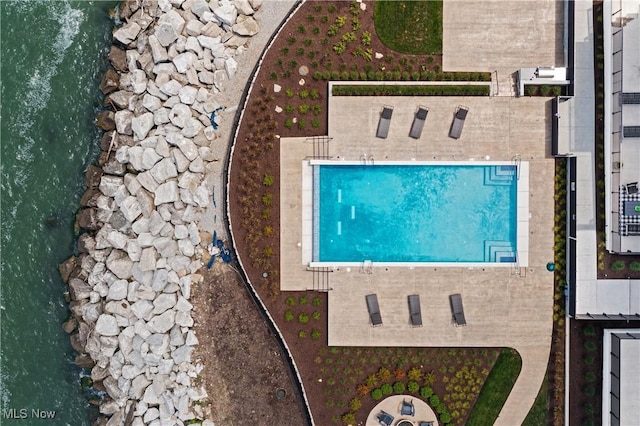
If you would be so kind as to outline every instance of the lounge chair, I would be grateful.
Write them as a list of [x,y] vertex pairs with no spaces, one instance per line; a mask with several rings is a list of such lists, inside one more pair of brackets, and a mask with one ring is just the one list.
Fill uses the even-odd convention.
[[462,106],[458,106],[449,132],[449,137],[456,139],[460,138],[461,134],[464,124],[468,111],[468,107]]
[[422,320],[421,313],[420,300],[419,295],[408,295],[408,301],[410,316],[411,325],[414,327],[418,327],[422,326]]
[[407,401],[403,399],[401,410],[401,415],[404,416],[414,416],[415,414],[415,408],[413,403],[412,400]]
[[460,294],[454,294],[449,296],[453,320],[456,325],[466,325],[466,321],[463,308],[462,299]]
[[384,411],[381,411],[377,416],[378,423],[382,426],[391,426],[393,422],[394,418],[393,416],[388,413]]
[[371,323],[373,327],[382,325],[382,321],[378,302],[376,294],[371,294],[366,296],[366,301]]
[[388,135],[390,124],[391,119],[393,111],[393,106],[384,106],[382,112],[381,112],[377,130],[376,137],[386,139]]
[[434,426],[434,422],[432,421],[421,421],[420,423],[419,421],[419,426]]
[[409,136],[415,139],[419,139],[423,130],[423,129],[428,112],[428,108],[424,107],[425,106],[420,106],[416,112],[414,118],[410,131]]
[[639,182],[634,182],[626,185],[626,190],[627,194],[635,194],[639,192],[638,183]]

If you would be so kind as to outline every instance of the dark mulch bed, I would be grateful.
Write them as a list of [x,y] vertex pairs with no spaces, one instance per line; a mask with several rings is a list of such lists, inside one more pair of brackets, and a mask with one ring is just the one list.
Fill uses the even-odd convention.
[[610,321],[570,320],[570,369],[569,374],[571,378],[569,385],[569,424],[592,425],[600,424],[602,416],[601,410],[602,400],[602,366],[603,330],[607,328],[635,328],[640,327],[640,321]]

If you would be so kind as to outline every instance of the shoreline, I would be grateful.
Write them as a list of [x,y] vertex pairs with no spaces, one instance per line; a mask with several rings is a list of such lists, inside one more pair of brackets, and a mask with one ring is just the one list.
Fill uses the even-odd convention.
[[[223,1],[219,7],[203,0],[126,0],[116,10],[123,25],[114,29],[109,59],[111,66],[104,74],[100,87],[105,96],[105,110],[97,116],[98,126],[105,131],[97,164],[88,167],[85,178],[86,189],[76,219],[78,253],[60,264],[60,273],[69,287],[71,318],[62,325],[78,354],[76,364],[91,371],[92,387],[107,394],[99,404],[101,416],[93,424],[121,424],[129,422],[180,424],[197,421],[213,425],[197,402],[207,398],[207,392],[197,379],[204,366],[191,358],[199,340],[195,336],[191,289],[203,281],[201,273],[210,256],[207,250],[214,230],[225,240],[226,228],[222,221],[223,174],[234,112],[245,85],[236,81],[249,76],[250,55],[259,57],[263,50],[248,46],[254,38],[265,40],[270,36],[253,16],[261,10],[262,0]],[[284,1],[266,14],[277,15],[289,9]],[[214,129],[210,120],[215,111],[218,128]]]

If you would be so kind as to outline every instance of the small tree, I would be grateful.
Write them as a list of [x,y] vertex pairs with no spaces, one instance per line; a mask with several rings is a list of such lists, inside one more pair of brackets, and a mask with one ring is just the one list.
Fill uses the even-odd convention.
[[406,386],[404,382],[401,382],[399,381],[394,383],[393,388],[394,393],[399,394],[401,394],[405,392]]
[[410,381],[407,385],[407,390],[411,393],[416,393],[419,391],[420,387],[416,381]]
[[379,400],[382,398],[383,394],[382,390],[379,388],[375,388],[371,393],[371,397],[375,400]]

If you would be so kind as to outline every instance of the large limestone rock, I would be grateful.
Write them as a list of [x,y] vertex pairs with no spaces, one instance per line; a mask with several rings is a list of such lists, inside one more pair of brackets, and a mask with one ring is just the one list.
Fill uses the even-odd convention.
[[191,105],[195,102],[197,95],[198,91],[195,87],[189,86],[185,86],[180,89],[178,95],[182,104]]
[[230,3],[226,3],[220,7],[216,8],[213,12],[217,20],[229,26],[233,26],[237,18],[238,13],[235,7]]
[[115,317],[107,314],[103,314],[99,316],[95,326],[95,332],[103,336],[115,336],[119,334],[120,328]]
[[148,38],[149,46],[150,46],[153,59],[154,63],[159,63],[168,61],[169,57],[166,48],[161,44],[156,35],[150,35]]
[[234,5],[240,14],[247,15],[251,15],[255,12],[251,5],[249,0],[234,0]]
[[178,34],[170,23],[164,22],[166,23],[161,23],[157,26],[155,31],[155,35],[159,43],[163,47],[167,47],[171,45],[178,38]]
[[173,58],[173,63],[179,73],[184,73],[190,68],[191,68],[196,61],[198,57],[192,52],[188,51],[177,55]]
[[157,315],[161,314],[175,306],[177,300],[176,293],[172,294],[162,293],[153,301],[154,308],[152,314]]
[[122,213],[127,220],[127,221],[131,222],[135,221],[142,212],[140,204],[137,199],[133,196],[129,196],[121,203],[120,208]]
[[166,180],[177,177],[178,173],[174,162],[170,158],[165,158],[156,164],[150,171],[151,174],[158,183],[164,183]]
[[114,197],[117,192],[123,184],[123,178],[118,176],[107,175],[103,175],[100,182],[99,189],[105,196],[110,197]]
[[[171,133],[166,136],[167,142],[171,145],[177,146],[181,152],[189,161],[193,161],[198,155],[198,151],[197,147],[191,140],[184,138],[181,134],[177,133]],[[177,163],[178,171],[181,169]]]
[[177,182],[174,180],[162,184],[158,187],[154,193],[155,194],[154,203],[157,206],[166,203],[174,202],[178,200],[178,189]]
[[179,103],[174,105],[170,113],[169,117],[172,124],[180,128],[184,128],[188,121],[192,116],[191,109],[186,105]]
[[257,21],[253,17],[249,17],[244,20],[233,25],[232,30],[235,33],[242,36],[252,36],[258,33],[260,29]]
[[126,135],[133,135],[132,124],[132,120],[134,116],[133,112],[126,110],[122,110],[115,113],[115,119],[116,129],[119,134]]
[[175,311],[169,310],[162,314],[153,317],[148,323],[148,327],[152,332],[161,333],[166,333],[174,326],[175,322]]
[[114,249],[109,255],[106,261],[107,268],[120,279],[127,279],[131,277],[132,273],[133,264],[132,260],[128,257],[127,253],[123,251]]
[[232,79],[236,72],[238,68],[238,64],[234,58],[228,58],[225,62],[225,70],[229,79]]
[[205,2],[205,0],[195,0],[191,6],[191,12],[196,16],[201,19],[205,13],[206,12],[211,12],[211,10],[209,6],[209,3]]
[[140,261],[140,267],[139,265],[141,271],[152,271],[156,269],[156,252],[155,248],[151,247],[147,247],[142,250]]
[[114,32],[113,37],[122,44],[127,45],[131,43],[137,36],[141,29],[141,28],[137,23],[132,21],[126,24]]
[[134,134],[139,140],[143,140],[154,125],[154,116],[151,112],[147,112],[133,119],[131,125],[132,130]]
[[142,103],[142,104],[145,108],[151,112],[153,112],[157,110],[162,107],[162,102],[159,98],[148,93],[146,93],[143,98]]
[[167,13],[162,15],[158,21],[160,25],[167,23],[173,28],[176,34],[181,34],[185,24],[185,20],[174,8]]

